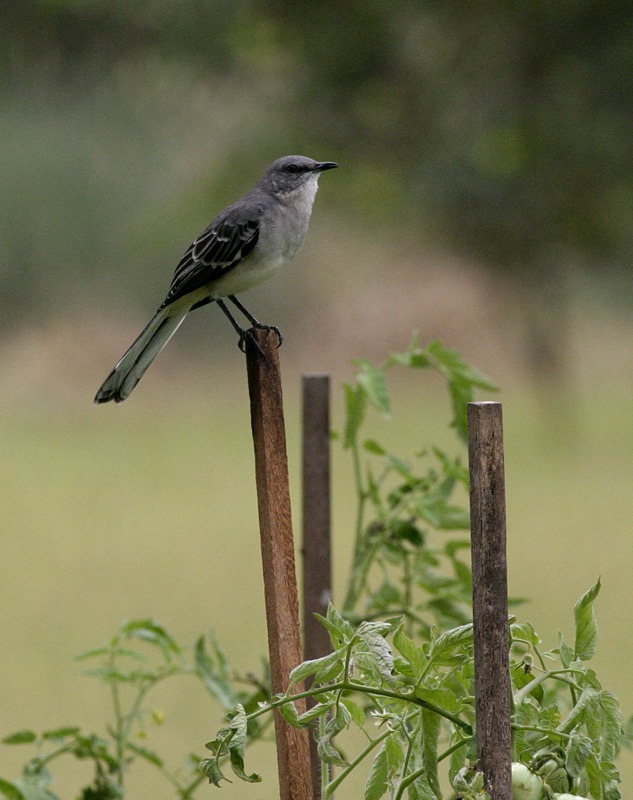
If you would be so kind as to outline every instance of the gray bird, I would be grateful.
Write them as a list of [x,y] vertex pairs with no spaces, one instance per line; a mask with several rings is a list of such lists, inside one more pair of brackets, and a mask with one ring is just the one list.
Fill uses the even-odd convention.
[[244,314],[253,327],[275,331],[280,345],[282,338],[278,328],[258,322],[234,296],[265,281],[296,255],[305,239],[321,172],[339,166],[332,162],[318,162],[302,156],[285,156],[272,163],[254,188],[243,197],[220,213],[190,246],[176,268],[167,296],[152,319],[116,365],[95,396],[95,404],[113,401],[120,403],[128,397],[152,362],[180,326],[188,312],[211,302],[216,302],[229,319],[238,334],[241,350],[248,338],[260,349],[251,333],[239,326],[222,299],[226,297]]

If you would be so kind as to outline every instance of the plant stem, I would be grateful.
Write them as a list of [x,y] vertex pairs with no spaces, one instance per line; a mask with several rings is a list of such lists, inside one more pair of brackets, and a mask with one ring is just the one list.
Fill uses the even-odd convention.
[[355,531],[355,537],[352,566],[346,597],[343,607],[343,611],[350,611],[354,607],[364,583],[364,577],[360,569],[362,561],[364,542],[364,511],[367,498],[367,491],[363,482],[358,441],[356,437],[351,445],[353,469],[357,498],[357,509]]
[[[117,766],[115,771],[122,794],[124,798],[124,779],[123,732],[124,718],[122,713],[121,704],[117,679],[114,678],[110,680],[110,684],[115,720],[115,724],[114,731],[115,735],[116,759]],[[109,661],[109,667],[113,672],[115,667],[115,656],[114,647],[110,654]]]
[[559,670],[545,671],[517,692],[514,696],[514,704],[517,708],[529,694],[539,685],[549,678],[554,678],[570,684],[580,691],[579,687],[570,679],[566,677],[569,672],[577,672],[581,675],[583,671],[566,668]]
[[[321,759],[320,766],[321,800],[326,800],[328,793],[328,784],[330,776],[330,765],[323,759]],[[321,739],[325,736],[326,730],[326,715],[320,716],[318,721],[319,733],[319,739]]]
[[386,738],[394,732],[389,729],[374,739],[370,740],[370,742],[348,766],[343,769],[340,774],[327,785],[323,794],[323,800],[329,800],[333,792],[350,773],[374,748]]
[[549,737],[553,735],[559,736],[563,739],[567,740],[571,738],[570,735],[556,729],[547,729],[536,726],[519,725],[512,722],[511,726],[514,730],[523,731],[528,731],[537,732]]
[[417,770],[411,773],[407,776],[401,780],[397,791],[394,797],[394,800],[401,800],[401,799],[406,788],[412,783],[420,777],[426,772],[426,767],[422,767]]
[[452,754],[452,753],[468,743],[473,737],[468,737],[460,740],[456,742],[439,755],[437,759],[439,762],[443,760]]
[[404,776],[408,768],[409,763],[413,750],[415,739],[420,729],[422,711],[418,712],[420,716],[413,732],[410,737],[407,731],[404,719],[401,724],[402,731],[408,743],[404,763],[403,762],[402,775]]
[[253,719],[279,706],[305,697],[345,690],[353,691],[372,696],[384,697],[414,704],[426,709],[448,720],[463,730],[470,736],[472,732],[472,726],[456,715],[434,704],[410,694],[404,695],[397,692],[384,689],[377,689],[347,680],[345,680],[320,688],[312,689],[292,695],[288,695],[273,701],[267,705],[246,716],[247,720]]

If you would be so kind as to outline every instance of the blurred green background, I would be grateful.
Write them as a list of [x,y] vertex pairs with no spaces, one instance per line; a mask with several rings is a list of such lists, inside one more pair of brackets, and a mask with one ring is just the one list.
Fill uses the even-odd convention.
[[[71,656],[110,637],[121,619],[155,616],[182,642],[213,628],[238,669],[255,666],[266,649],[249,421],[243,360],[230,327],[213,306],[194,313],[124,407],[92,408],[94,391],[165,295],[172,270],[187,246],[218,211],[254,184],[269,161],[291,152],[339,162],[342,168],[323,177],[306,246],[284,273],[243,298],[258,317],[281,326],[292,489],[299,492],[299,375],[317,371],[332,373],[334,426],[341,424],[340,382],[354,357],[382,360],[390,350],[403,349],[415,327],[425,340],[439,337],[503,386],[511,594],[531,599],[517,614],[533,623],[551,648],[561,628],[570,638],[573,603],[601,574],[603,589],[596,605],[601,635],[595,669],[631,714],[631,588],[633,332],[631,326],[633,227],[633,5],[627,0],[456,3],[449,0],[267,2],[24,0],[4,8],[0,39],[0,288],[1,350],[0,479],[5,550],[0,575],[1,630],[0,733],[78,723],[91,730],[105,714],[105,691],[79,675]],[[404,457],[434,440],[455,450],[443,388],[428,376],[397,376],[395,420],[375,435]],[[201,746],[217,729],[218,712],[183,684],[181,695],[163,697],[166,723],[151,744],[178,757]],[[351,471],[344,455],[334,451],[336,586],[342,587],[351,547]],[[267,785],[223,787],[224,800],[274,795],[274,760],[262,752]],[[22,750],[0,747],[0,776],[15,778]],[[75,766],[53,788],[70,798],[77,785]],[[623,754],[623,796],[633,788],[633,759]],[[141,775],[133,796],[157,798],[157,787]]]

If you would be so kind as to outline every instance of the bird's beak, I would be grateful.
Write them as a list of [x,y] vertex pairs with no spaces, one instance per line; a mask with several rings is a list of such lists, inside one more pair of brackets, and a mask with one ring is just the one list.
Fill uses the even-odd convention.
[[340,165],[334,162],[318,162],[314,169],[315,172],[318,172],[336,168]]

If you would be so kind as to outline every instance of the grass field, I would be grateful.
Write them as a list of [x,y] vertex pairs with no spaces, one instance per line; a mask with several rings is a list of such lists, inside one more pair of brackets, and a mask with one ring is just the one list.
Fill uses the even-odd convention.
[[[0,418],[0,478],[4,543],[0,583],[3,649],[0,677],[0,736],[21,728],[43,729],[72,724],[102,732],[107,710],[107,692],[92,679],[81,676],[74,654],[107,641],[122,619],[155,617],[181,641],[191,641],[211,627],[238,670],[257,666],[266,646],[247,393],[239,378],[224,383],[221,396],[160,404],[142,392],[120,409],[37,402],[3,408]],[[633,418],[628,387],[615,380],[612,386],[579,385],[571,408],[550,397],[547,407],[526,387],[502,394],[505,422],[510,594],[530,600],[516,611],[520,619],[532,621],[548,647],[555,647],[559,628],[571,639],[573,603],[601,574],[603,589],[596,605],[601,637],[594,665],[604,685],[620,698],[626,717],[633,711],[630,654],[633,638],[631,564]],[[434,441],[456,452],[461,447],[446,427],[448,408],[439,383],[418,375],[398,380],[393,422],[371,421],[371,433],[403,457]],[[166,720],[147,742],[175,764],[190,751],[200,753],[220,722],[217,709],[185,681],[157,698]],[[349,460],[334,443],[334,558],[339,602],[350,552],[353,503]],[[225,799],[274,797],[275,770],[271,747],[264,745],[250,758],[250,768],[264,770],[264,785],[225,785],[218,795]],[[299,439],[298,376],[286,375],[286,410],[296,526],[299,531],[298,479]],[[130,796],[142,800],[172,796],[143,774],[132,779]],[[0,776],[13,779],[28,749],[1,747]],[[62,770],[54,789],[63,798],[75,797],[78,774],[87,779],[87,767]],[[633,757],[625,752],[621,760],[624,798],[633,791]],[[341,392],[333,385],[334,425],[341,422]]]

